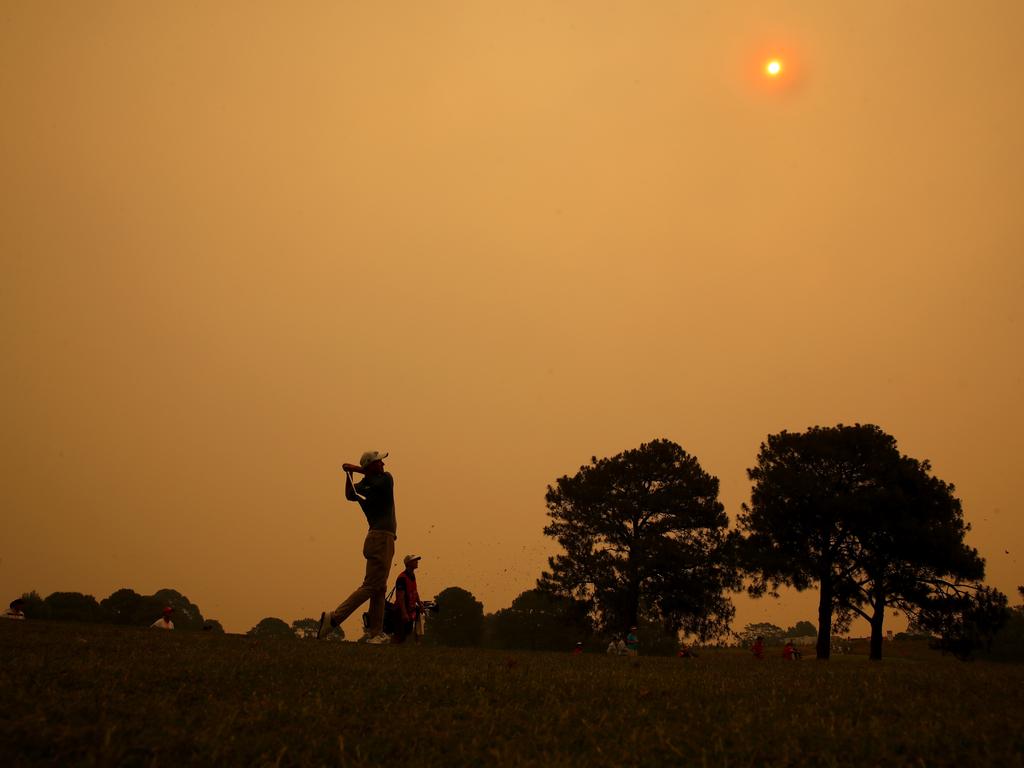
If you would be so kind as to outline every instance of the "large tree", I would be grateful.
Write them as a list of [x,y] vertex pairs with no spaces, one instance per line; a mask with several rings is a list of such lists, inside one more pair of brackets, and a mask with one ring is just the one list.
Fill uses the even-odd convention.
[[483,605],[468,591],[459,587],[449,587],[440,592],[435,599],[437,611],[428,617],[425,624],[425,642],[438,645],[453,646],[477,646],[481,644],[484,624]]
[[746,536],[743,547],[747,567],[754,579],[749,590],[756,596],[785,584],[800,590],[819,585],[817,657],[829,658],[833,625],[847,625],[855,614],[868,619],[872,630],[871,659],[881,659],[883,620],[887,606],[909,610],[924,597],[924,585],[946,578],[979,578],[983,567],[977,553],[962,542],[967,527],[953,487],[931,476],[929,464],[900,455],[895,439],[873,424],[812,428],[805,432],[772,434],[761,447],[755,467],[747,471],[753,486],[750,506],[744,504],[739,523]]
[[858,615],[868,621],[871,629],[869,659],[882,659],[884,618],[887,608],[896,607],[914,616],[944,584],[977,583],[984,575],[984,562],[976,550],[965,545],[964,538],[970,526],[964,522],[961,502],[954,494],[955,488],[931,474],[930,463],[901,455],[896,461],[877,468],[879,485],[873,504],[848,522],[854,535],[851,550],[855,563],[836,595],[840,620],[847,616]]
[[101,623],[104,619],[104,613],[94,596],[75,592],[54,592],[45,598],[42,605],[42,617],[53,620]]
[[563,476],[547,489],[546,499],[550,521],[543,531],[556,539],[565,552],[549,559],[549,570],[541,574],[539,588],[586,602],[603,630],[620,633],[646,616],[659,620],[670,632],[684,631],[704,639],[724,633],[735,611],[724,592],[738,585],[737,571],[729,554],[726,513],[718,498],[719,482],[701,467],[697,459],[669,440],[659,439],[609,458],[594,459],[571,477]]

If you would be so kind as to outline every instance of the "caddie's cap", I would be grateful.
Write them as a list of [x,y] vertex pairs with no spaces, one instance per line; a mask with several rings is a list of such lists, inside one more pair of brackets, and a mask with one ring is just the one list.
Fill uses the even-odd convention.
[[360,459],[360,466],[364,469],[375,461],[382,460],[388,456],[387,452],[382,453],[378,451],[368,451],[363,453]]
[[421,556],[410,554],[404,557],[403,561],[405,566],[408,566],[410,563],[421,560]]

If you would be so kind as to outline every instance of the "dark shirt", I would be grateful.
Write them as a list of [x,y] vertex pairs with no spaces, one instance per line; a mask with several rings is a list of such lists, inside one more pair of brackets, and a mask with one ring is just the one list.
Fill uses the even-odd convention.
[[394,484],[392,475],[388,471],[373,475],[368,475],[353,487],[361,498],[358,501],[367,520],[371,530],[384,530],[396,535],[397,529],[393,488]]

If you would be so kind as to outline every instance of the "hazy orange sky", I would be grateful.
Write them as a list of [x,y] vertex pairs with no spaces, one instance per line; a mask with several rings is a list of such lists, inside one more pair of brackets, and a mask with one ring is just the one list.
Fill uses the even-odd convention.
[[[957,487],[993,585],[1010,593],[1023,581],[1024,530],[1019,513],[1024,337],[1019,299],[1024,289],[1024,3],[1016,1],[702,2],[60,2],[0,0],[0,394],[2,398],[0,593],[179,589],[230,631],[245,631],[265,616],[300,619],[339,602],[362,580],[364,517],[344,499],[340,465],[371,449],[390,451],[400,525],[396,554],[422,553],[421,593],[462,585],[494,612],[531,586],[554,548],[543,535],[545,486],[587,462],[662,436],[678,442],[721,480],[722,499],[733,520],[750,489],[745,473],[767,433],[858,421],[878,424]],[[814,619],[814,592],[755,602],[738,596],[736,623]],[[770,54],[787,64],[777,83],[761,75]]]

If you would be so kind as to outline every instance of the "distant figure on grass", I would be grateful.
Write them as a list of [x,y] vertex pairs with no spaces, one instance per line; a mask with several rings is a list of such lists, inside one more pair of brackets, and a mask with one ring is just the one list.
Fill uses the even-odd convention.
[[573,656],[577,656],[582,655],[584,651],[583,644],[581,641],[577,641],[571,653]]
[[3,618],[17,620],[25,620],[26,618],[24,611],[25,602],[22,598],[18,598],[10,602],[8,610],[3,613]]
[[[369,529],[363,545],[363,557],[367,560],[364,582],[345,601],[332,611],[326,609],[321,615],[316,639],[325,638],[333,628],[338,626],[366,601],[370,601],[367,629],[362,641],[373,644],[387,643],[390,639],[383,633],[383,624],[388,578],[394,554],[397,527],[394,498],[394,482],[391,474],[385,471],[383,459],[389,454],[370,450],[363,454],[358,465],[345,463],[342,468],[346,473],[345,495],[347,500],[358,502],[368,522]],[[354,486],[352,474],[359,471],[365,477]]]
[[418,567],[421,556],[409,554],[403,560],[406,569],[397,577],[394,593],[394,600],[397,611],[395,631],[391,642],[402,643],[412,633],[415,642],[419,642],[420,636],[416,631],[424,607],[419,597],[415,571]]
[[163,609],[162,616],[152,623],[150,628],[158,628],[168,630],[174,630],[174,625],[171,616],[173,608],[168,606]]
[[792,661],[800,660],[802,656],[801,652],[796,648],[792,640],[787,640],[782,652],[783,660]]
[[425,635],[425,622],[427,611],[436,611],[436,603],[432,601],[421,601],[421,609],[418,613],[417,618],[413,626],[413,631],[414,641],[418,643],[422,642]]
[[612,655],[621,655],[623,656],[628,654],[628,652],[625,641],[620,637],[610,642],[607,648],[607,654]]
[[755,659],[764,659],[764,640],[762,636],[757,636],[754,641],[751,648],[752,653]]
[[697,653],[685,644],[681,644],[681,646],[677,654],[679,658],[697,658]]
[[627,634],[625,643],[627,651],[627,655],[632,656],[637,656],[639,648],[639,641],[637,633],[637,626],[631,626],[628,634]]

